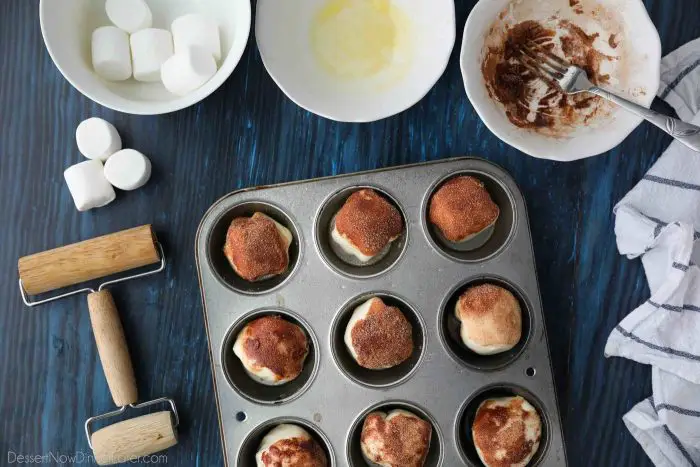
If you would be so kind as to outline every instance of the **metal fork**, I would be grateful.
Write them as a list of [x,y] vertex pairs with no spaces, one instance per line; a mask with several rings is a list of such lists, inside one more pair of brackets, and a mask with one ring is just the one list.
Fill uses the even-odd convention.
[[658,127],[677,140],[694,151],[700,152],[700,127],[682,121],[653,111],[610,92],[591,83],[585,70],[575,66],[560,58],[538,44],[534,42],[531,47],[527,46],[520,48],[520,60],[523,65],[547,81],[554,84],[567,94],[575,94],[583,92],[588,92],[604,98],[641,117]]

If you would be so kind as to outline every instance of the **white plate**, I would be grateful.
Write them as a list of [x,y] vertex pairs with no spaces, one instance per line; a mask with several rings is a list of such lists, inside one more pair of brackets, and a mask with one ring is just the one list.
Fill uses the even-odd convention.
[[[567,0],[483,0],[478,2],[472,11],[465,27],[461,55],[461,67],[466,91],[470,101],[485,124],[497,137],[512,146],[532,156],[562,161],[569,161],[592,156],[608,151],[622,142],[642,120],[618,107],[614,107],[610,116],[597,118],[588,126],[580,126],[565,137],[553,137],[517,127],[509,121],[501,105],[490,97],[484,83],[481,68],[482,60],[485,52],[484,41],[499,14],[511,4],[517,3],[517,17],[511,18],[515,23],[528,19],[545,20],[554,14],[561,18],[570,19],[589,33],[596,27],[594,23],[600,21],[588,14],[580,15],[575,13]],[[580,0],[580,6],[588,12],[596,8],[601,12],[599,18],[610,14],[619,29],[620,47],[624,47],[624,80],[609,88],[647,107],[651,104],[659,86],[661,49],[658,32],[651,21],[641,0]],[[600,41],[608,39],[601,35]]]
[[169,30],[173,19],[188,13],[201,13],[209,15],[218,22],[222,45],[222,60],[216,75],[199,89],[183,97],[176,96],[168,92],[161,83],[142,83],[131,79],[121,82],[108,82],[97,76],[93,69],[91,61],[91,35],[94,29],[111,24],[105,12],[105,1],[95,0],[40,0],[40,16],[43,38],[52,59],[65,78],[80,92],[97,103],[114,110],[132,114],[152,115],[172,112],[197,103],[220,87],[236,67],[245,49],[250,32],[251,20],[250,0],[146,0],[153,13],[153,27]]
[[[272,78],[292,101],[311,112],[334,120],[350,122],[366,122],[378,120],[398,113],[412,106],[428,93],[446,69],[455,40],[455,15],[454,0],[302,0],[293,1],[257,0],[256,39],[264,64]],[[358,72],[368,63],[349,60],[334,62],[339,56],[333,47],[326,47],[333,39],[333,34],[343,28],[334,28],[332,21],[322,22],[318,19],[330,2],[345,7],[343,14],[352,15],[365,5],[389,4],[399,12],[387,25],[392,28],[398,45],[393,54],[381,55],[385,62],[382,67],[367,68],[375,72]],[[341,24],[354,32],[359,28],[349,27],[349,21],[360,17],[356,16]],[[367,21],[377,21],[378,16],[362,18]],[[386,28],[376,28],[371,31],[386,31]],[[364,21],[357,21],[363,25],[369,24]],[[331,57],[326,62],[322,57]]]

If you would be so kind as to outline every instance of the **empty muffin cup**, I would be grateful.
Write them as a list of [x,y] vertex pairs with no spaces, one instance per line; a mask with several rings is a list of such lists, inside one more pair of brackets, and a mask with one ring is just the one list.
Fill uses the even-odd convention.
[[[374,388],[386,388],[400,384],[410,378],[417,369],[422,359],[425,342],[425,326],[419,313],[403,299],[387,292],[370,292],[357,297],[344,305],[336,316],[331,327],[331,350],[335,361],[341,371],[350,379],[363,386]],[[344,335],[349,322],[355,309],[373,297],[379,298],[388,306],[392,306],[398,308],[410,324],[412,329],[413,351],[410,357],[398,365],[387,369],[374,370],[362,367],[353,357],[345,344]]]
[[[234,206],[220,216],[215,222],[210,232],[208,239],[207,259],[212,269],[220,282],[235,291],[244,294],[260,294],[267,293],[279,287],[289,279],[297,267],[301,253],[300,231],[295,223],[289,215],[275,205],[260,201],[249,201]],[[245,280],[236,273],[224,254],[223,249],[229,227],[235,218],[252,216],[256,211],[266,215],[286,228],[291,232],[293,238],[288,250],[289,263],[285,272],[267,279],[256,281]]]
[[350,429],[347,441],[346,452],[348,460],[348,464],[352,467],[366,467],[371,464],[365,459],[361,447],[361,435],[364,422],[366,417],[371,413],[377,411],[388,413],[394,410],[405,410],[417,416],[430,423],[432,430],[428,454],[425,461],[424,467],[436,467],[442,465],[444,448],[443,441],[443,435],[435,419],[425,410],[410,402],[404,401],[386,401],[372,405],[362,412],[354,421]]
[[[462,262],[477,262],[486,260],[498,254],[508,243],[513,233],[516,222],[516,210],[514,197],[504,183],[491,174],[480,171],[461,171],[449,175],[435,182],[428,191],[423,203],[422,213],[422,223],[427,239],[436,250],[450,259]],[[486,228],[468,240],[458,243],[447,240],[438,227],[431,222],[429,216],[430,203],[435,193],[447,182],[461,176],[469,176],[477,179],[484,184],[485,189],[499,209],[499,214],[494,224]]]
[[458,449],[466,464],[474,467],[483,466],[475,447],[472,435],[472,427],[480,404],[488,399],[494,399],[508,397],[521,396],[537,410],[541,420],[541,433],[539,446],[532,459],[528,462],[527,467],[537,466],[543,459],[550,444],[549,415],[544,411],[542,403],[530,392],[518,386],[507,384],[495,384],[481,389],[469,397],[459,410],[455,425],[455,437]]
[[263,438],[272,430],[279,425],[284,424],[291,424],[296,425],[306,430],[325,452],[328,460],[329,467],[334,467],[337,465],[331,443],[325,434],[315,425],[303,419],[294,417],[279,417],[265,422],[254,428],[246,437],[240,447],[235,465],[238,467],[256,467],[256,456]]
[[[520,290],[505,280],[492,276],[480,276],[482,277],[471,278],[454,288],[443,302],[438,313],[438,325],[441,340],[446,350],[455,360],[464,365],[477,370],[491,371],[503,368],[517,359],[525,348],[530,338],[532,314],[529,304]],[[463,342],[460,335],[461,323],[455,315],[455,307],[463,293],[468,289],[483,284],[492,284],[503,288],[511,292],[517,300],[520,306],[522,320],[521,338],[518,343],[511,349],[503,352],[489,355],[481,355],[468,348]]]
[[[371,186],[352,186],[341,189],[326,199],[316,217],[314,230],[316,243],[322,258],[329,267],[343,275],[354,278],[369,278],[374,277],[390,269],[401,257],[407,244],[407,227],[406,216],[403,210],[396,200],[384,190]],[[368,261],[363,263],[354,256],[346,252],[332,240],[331,236],[335,226],[335,218],[337,214],[351,195],[361,189],[371,189],[381,196],[398,210],[401,216],[403,224],[403,231],[397,239],[390,243],[380,252]]]
[[[253,311],[236,320],[225,336],[221,350],[221,358],[223,371],[230,386],[243,397],[257,404],[268,405],[282,404],[294,400],[306,391],[311,385],[316,373],[319,363],[319,344],[309,325],[299,315],[288,310],[272,308]],[[235,355],[233,350],[234,344],[239,334],[249,322],[265,316],[278,316],[287,321],[300,327],[306,335],[309,347],[309,351],[304,362],[303,370],[293,381],[277,386],[268,386],[253,379],[247,372],[240,359]]]

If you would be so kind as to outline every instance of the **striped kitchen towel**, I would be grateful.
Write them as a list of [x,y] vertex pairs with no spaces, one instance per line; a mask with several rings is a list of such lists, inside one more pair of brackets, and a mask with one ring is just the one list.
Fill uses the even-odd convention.
[[[652,297],[627,316],[611,333],[605,348],[605,356],[621,356],[652,366],[652,396],[638,404],[622,418],[626,425],[656,466],[700,466],[700,266],[700,154],[693,152],[678,142],[673,142],[647,174],[617,205],[615,230],[619,252],[631,258],[641,257]],[[700,38],[682,47],[662,60],[661,88],[658,95],[674,107],[680,117],[700,126]]]

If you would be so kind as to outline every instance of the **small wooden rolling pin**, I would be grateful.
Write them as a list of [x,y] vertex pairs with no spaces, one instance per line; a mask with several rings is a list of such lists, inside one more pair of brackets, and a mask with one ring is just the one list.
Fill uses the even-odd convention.
[[[160,262],[162,260],[155,235],[150,225],[146,225],[20,258],[18,265],[21,286],[28,295],[40,294],[64,287]],[[174,403],[166,398],[137,405],[138,395],[134,373],[122,325],[111,292],[101,288],[97,291],[90,290],[87,296],[90,319],[102,365],[114,403],[120,407],[130,406],[136,408],[167,400],[175,411]],[[101,429],[90,435],[89,428],[91,421],[106,418],[124,412],[120,410],[89,419],[86,424],[88,439],[93,449],[96,462],[101,465],[113,464],[148,455],[165,449],[177,444],[177,434],[169,411],[161,411],[126,420]]]

